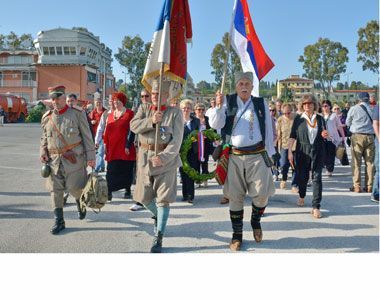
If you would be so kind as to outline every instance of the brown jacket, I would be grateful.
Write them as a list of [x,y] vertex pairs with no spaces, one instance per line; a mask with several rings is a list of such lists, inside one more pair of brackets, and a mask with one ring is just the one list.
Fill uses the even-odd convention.
[[162,174],[171,171],[176,172],[177,167],[181,166],[181,162],[179,153],[183,135],[184,126],[182,113],[178,108],[169,106],[164,112],[162,121],[159,127],[161,127],[158,144],[167,144],[166,148],[158,154],[164,166],[158,167],[153,167],[150,159],[154,156],[155,152],[152,150],[147,150],[139,145],[144,144],[155,145],[155,126],[152,122],[153,110],[150,109],[151,104],[142,104],[134,117],[131,121],[130,127],[133,132],[138,135],[138,144],[139,148],[137,162],[137,168],[140,168],[143,174],[151,176]]
[[[42,133],[40,147],[40,155],[48,154],[50,161],[50,166],[56,175],[60,164],[62,162],[65,172],[68,173],[74,172],[86,165],[87,161],[95,160],[95,147],[92,136],[85,114],[81,110],[74,108],[69,108],[61,115],[52,110],[45,113],[41,121]],[[70,162],[62,156],[67,146],[74,152],[77,161],[75,164]],[[63,139],[59,137],[58,130],[62,135]],[[53,121],[56,126],[58,131],[54,128]]]

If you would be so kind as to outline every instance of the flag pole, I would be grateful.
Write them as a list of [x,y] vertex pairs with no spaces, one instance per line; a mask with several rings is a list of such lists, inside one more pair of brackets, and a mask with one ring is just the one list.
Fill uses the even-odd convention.
[[233,12],[231,18],[231,22],[230,29],[227,41],[226,50],[226,56],[224,61],[223,72],[223,76],[221,86],[221,92],[223,95],[224,87],[225,89],[225,84],[227,73],[228,60],[229,60],[231,45],[231,33],[233,26],[234,19],[236,7],[236,0],[234,1],[234,5]]
[[[164,67],[165,63],[163,62],[161,62],[160,70],[159,87],[159,97],[157,107],[157,111],[159,112],[161,111],[162,93],[162,86],[164,71]],[[155,155],[159,154],[158,153],[158,143],[160,128],[160,123],[162,122],[160,122],[156,124],[155,141]]]

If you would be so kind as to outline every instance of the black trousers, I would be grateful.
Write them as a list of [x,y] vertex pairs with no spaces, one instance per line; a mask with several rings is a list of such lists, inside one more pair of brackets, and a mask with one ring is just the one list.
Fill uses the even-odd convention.
[[[305,198],[306,195],[307,185],[309,178],[309,174],[311,170],[311,158],[306,155],[301,155],[297,161],[296,170],[297,178],[296,178],[299,190],[299,198]],[[318,165],[312,173],[312,180],[313,194],[312,207],[319,209],[322,198],[322,165]]]
[[[194,182],[184,171],[182,167],[179,168],[182,182],[182,195],[184,199],[185,200],[194,199],[194,194],[195,186]],[[188,162],[190,166],[196,170],[198,170],[198,166],[199,167],[196,155],[194,153],[190,152],[188,156]]]
[[109,192],[117,191],[121,189],[125,189],[130,190],[131,186],[133,182],[133,171],[136,161],[120,160],[115,160],[107,163],[107,169],[106,178]]
[[334,170],[335,159],[336,153],[336,146],[330,141],[328,141],[324,144],[326,145],[325,150],[326,148],[326,152],[324,164],[328,172],[333,172]]

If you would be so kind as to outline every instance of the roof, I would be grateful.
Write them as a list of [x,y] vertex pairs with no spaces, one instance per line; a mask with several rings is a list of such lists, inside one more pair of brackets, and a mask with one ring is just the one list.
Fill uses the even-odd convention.
[[333,90],[334,93],[358,93],[363,92],[374,93],[377,91],[374,89],[368,89],[364,90]]
[[289,78],[282,80],[278,81],[281,82],[313,82],[313,80],[312,79],[308,79],[299,77],[297,78]]

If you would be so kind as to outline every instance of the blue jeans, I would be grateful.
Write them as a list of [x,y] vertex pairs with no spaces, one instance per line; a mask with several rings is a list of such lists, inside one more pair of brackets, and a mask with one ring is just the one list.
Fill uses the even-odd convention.
[[97,150],[96,157],[96,162],[95,171],[98,172],[102,169],[105,169],[104,154],[104,143],[102,139],[99,144],[99,146]]
[[[288,149],[281,149],[280,155],[281,153],[280,163],[282,178],[283,181],[287,181],[289,168],[290,168],[290,163],[288,159]],[[293,173],[292,183],[290,184],[293,186],[297,186],[295,173],[294,175]]]
[[373,194],[372,194],[375,199],[379,199],[379,142],[377,138],[375,138],[375,162],[374,160],[375,168],[376,172],[375,173],[373,190]]

